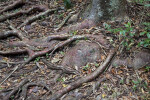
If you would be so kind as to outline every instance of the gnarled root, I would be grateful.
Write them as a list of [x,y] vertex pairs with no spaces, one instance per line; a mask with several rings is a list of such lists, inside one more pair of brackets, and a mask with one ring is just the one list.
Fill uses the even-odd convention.
[[11,10],[17,7],[25,4],[26,2],[26,0],[17,0],[19,1],[15,1],[13,4],[9,5],[0,11],[0,14],[9,10]]
[[38,6],[34,6],[31,8],[25,11],[23,10],[13,13],[5,15],[4,14],[1,18],[0,16],[0,22],[4,21],[8,19],[12,19],[10,18],[23,15],[28,14],[31,12],[40,11],[38,12],[43,12],[47,10],[48,8],[46,6],[42,5]]
[[115,55],[116,54],[116,50],[111,51],[110,53],[103,64],[97,68],[98,69],[91,74],[76,81],[71,84],[67,87],[63,89],[58,91],[54,94],[53,94],[51,98],[48,99],[50,100],[56,100],[63,96],[65,94],[81,86],[82,84],[93,80],[101,74],[103,73],[106,68],[107,66],[108,68],[108,66]]
[[12,97],[10,96],[12,96],[20,90],[18,89],[21,89],[25,84],[29,82],[29,80],[28,79],[24,79],[19,85],[20,86],[15,87],[11,92],[11,93],[8,94],[4,99],[5,100],[10,100],[8,99]]

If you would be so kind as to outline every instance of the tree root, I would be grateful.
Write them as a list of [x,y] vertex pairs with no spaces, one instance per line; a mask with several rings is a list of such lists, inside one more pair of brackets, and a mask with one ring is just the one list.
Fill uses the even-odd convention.
[[90,95],[96,90],[98,89],[101,83],[107,79],[105,76],[104,78],[100,78],[97,82],[95,82],[94,86],[89,90],[85,93],[87,94],[81,97],[83,98],[88,97]]
[[[26,54],[26,52],[29,56],[29,58],[21,65],[16,67],[16,69],[9,75],[9,77],[13,75],[11,74],[13,73],[17,70],[21,69],[23,67],[31,61],[35,59],[37,57],[45,55],[46,53],[50,53],[50,55],[51,57],[53,53],[58,49],[63,47],[76,40],[91,39],[97,39],[98,36],[103,40],[101,42],[103,46],[104,42],[104,38],[98,35],[74,35],[75,36],[68,35],[64,35],[48,36],[48,37],[44,39],[44,42],[36,43],[37,42],[32,42],[27,38],[25,37],[21,31],[17,29],[10,23],[9,22],[10,26],[10,29],[12,29],[12,33],[9,34],[11,35],[5,35],[6,33],[1,36],[1,37],[12,36],[12,35],[17,36],[21,41],[17,43],[23,45],[26,47],[26,48],[22,50],[12,51],[8,52],[4,52],[0,51],[0,55],[11,55]],[[54,9],[50,10],[46,10],[45,12],[41,13],[36,16],[31,18],[31,20],[28,20],[29,22],[32,21],[31,22],[42,16],[51,12],[53,12],[57,10],[58,9]],[[41,51],[36,51],[31,48],[33,44],[35,47],[40,44],[46,44],[47,46],[47,48],[45,48]],[[79,28],[87,28],[92,25],[94,24],[90,21],[87,21],[87,23],[86,22],[85,20],[84,23],[82,23],[74,29]],[[58,44],[55,45],[53,44],[57,42],[52,43],[52,40],[65,40],[58,43]],[[66,71],[66,69],[60,69],[66,73],[71,73],[68,71]],[[18,47],[17,44],[16,46]],[[83,26],[81,25],[83,24]],[[89,24],[87,25],[85,24]],[[26,23],[25,24],[26,26]]]
[[48,69],[57,70],[61,70],[63,72],[61,73],[70,74],[75,74],[75,71],[71,70],[69,70],[66,68],[62,66],[55,65],[51,63],[49,63],[45,60],[43,59],[42,61],[47,65]]
[[57,28],[54,30],[56,31],[60,30],[63,26],[68,20],[72,15],[70,13],[64,20],[61,24],[59,24]]
[[[37,65],[36,67],[35,65],[33,68],[29,70],[25,70],[21,72],[17,73],[14,73],[10,76],[13,77],[20,77],[20,76],[28,73],[38,69]],[[20,69],[20,68],[19,67],[19,69]]]
[[108,56],[103,64],[97,68],[97,70],[91,74],[76,81],[71,84],[67,87],[62,90],[57,91],[55,94],[53,94],[51,98],[48,99],[50,100],[56,100],[63,96],[65,94],[81,86],[82,84],[93,80],[101,74],[103,73],[106,68],[106,66],[107,68],[113,58],[116,54],[116,50],[112,50]]
[[[44,83],[34,83],[34,82],[30,82],[30,83],[28,83],[29,81],[28,79],[24,79],[23,81],[20,82],[20,84],[19,84],[20,85],[14,88],[12,91],[10,90],[9,91],[11,91],[6,97],[5,96],[3,100],[9,100],[9,98],[10,98],[18,92],[19,93],[20,92],[20,88],[22,90],[20,95],[21,97],[20,98],[21,98],[21,100],[25,100],[26,99],[27,91],[30,86],[39,86],[45,88],[47,91],[50,91],[52,93],[52,90],[45,84]],[[6,92],[6,91],[1,91],[1,92]],[[8,91],[8,90],[7,90]]]
[[0,22],[4,21],[8,19],[12,19],[10,18],[23,15],[28,14],[34,11],[35,12],[36,11],[43,12],[47,10],[48,8],[45,6],[41,5],[39,6],[35,6],[31,8],[26,11],[22,10],[18,12],[13,13],[5,15],[4,14],[1,18],[0,16]]
[[18,89],[21,89],[25,84],[29,82],[29,80],[27,79],[22,80],[24,81],[20,81],[22,82],[18,85],[20,86],[15,87],[11,92],[11,93],[7,95],[4,99],[5,100],[9,100],[10,97],[11,99],[11,95],[12,96],[20,90]]
[[23,34],[23,32],[15,28],[13,24],[9,23],[10,24],[9,28],[13,30],[13,32],[14,32],[18,33],[16,34],[20,40],[30,40],[26,38]]
[[45,84],[43,83],[35,83],[31,82],[27,84],[22,88],[21,99],[21,100],[25,100],[26,99],[27,91],[30,86],[39,86],[44,88],[48,91],[52,91],[51,92],[53,91]]
[[16,55],[23,54],[27,53],[27,50],[16,50],[14,51],[5,51],[7,52],[0,51],[0,55],[8,56],[9,55]]
[[8,31],[4,33],[0,33],[0,39],[2,39],[12,36],[17,36],[17,32],[12,31]]
[[[54,37],[55,36],[50,37],[49,35],[48,39],[49,37],[49,40],[54,38],[57,39],[55,38],[60,39],[58,38],[62,39],[62,37],[64,38],[68,38],[68,39],[62,42],[59,42],[57,45],[53,46],[50,45],[49,48],[45,48],[44,50],[35,52],[36,51],[34,51],[29,48],[22,50],[14,51],[6,52],[2,52],[1,50],[0,55],[14,55],[23,54],[27,53],[29,56],[29,57],[22,65],[17,68],[17,70],[20,69],[31,61],[37,57],[45,55],[46,53],[50,53],[50,55],[51,57],[53,53],[58,49],[63,47],[76,40],[87,39],[93,38],[95,36],[91,35],[78,35],[70,37],[70,35],[66,35],[64,36],[60,37],[62,36]],[[19,33],[20,37],[23,41],[25,38],[25,42],[27,40],[21,33],[20,31]]]
[[11,10],[17,7],[25,4],[26,2],[26,0],[17,0],[19,1],[15,1],[13,4],[9,5],[0,11],[0,14],[9,10]]
[[19,29],[24,26],[30,24],[36,20],[42,17],[43,16],[48,15],[50,13],[54,13],[52,12],[59,10],[57,9],[49,9],[44,12],[38,14],[38,15],[31,17],[26,20],[19,26],[18,25],[18,29]]

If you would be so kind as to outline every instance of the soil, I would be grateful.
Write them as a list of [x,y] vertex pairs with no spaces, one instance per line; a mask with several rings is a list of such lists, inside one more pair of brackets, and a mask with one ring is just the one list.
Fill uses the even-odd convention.
[[[0,19],[4,16],[21,11],[26,11],[34,7],[39,7],[39,10],[34,10],[8,18],[7,20],[0,21],[0,100],[23,100],[21,99],[30,100],[55,100],[50,98],[64,90],[68,92],[58,98],[64,100],[150,100],[150,70],[148,67],[150,59],[150,54],[149,49],[146,48],[147,52],[140,52],[144,49],[134,46],[130,50],[122,49],[122,45],[117,51],[117,54],[114,59],[114,63],[116,61],[118,65],[116,66],[111,65],[103,71],[103,73],[99,75],[95,78],[88,81],[83,82],[79,87],[72,90],[66,90],[64,89],[77,82],[81,79],[85,77],[86,80],[88,75],[89,76],[105,63],[106,59],[109,55],[110,51],[114,48],[120,46],[120,41],[118,35],[112,33],[106,29],[105,25],[106,23],[110,25],[114,28],[123,27],[127,21],[101,21],[96,26],[95,22],[79,19],[77,24],[77,16],[69,22],[66,22],[58,31],[58,27],[65,19],[70,13],[73,15],[78,14],[86,5],[87,0],[72,0],[74,6],[70,9],[65,9],[63,1],[59,0],[32,0],[25,2],[27,0],[16,0],[24,2],[18,5],[20,6],[9,8],[11,9],[7,11],[1,12],[3,8],[7,7],[10,5],[14,4],[14,1],[9,0],[5,2],[4,0],[0,2]],[[31,18],[48,10],[54,9],[55,10],[43,16],[41,16],[37,19],[24,25],[23,23]],[[135,22],[133,26],[136,27],[139,23],[141,19],[138,19],[139,17],[132,15],[133,11],[138,11],[135,9],[130,11],[130,16],[133,20]],[[145,21],[148,17],[142,17]],[[140,26],[137,30],[142,30]],[[138,8],[138,6],[133,4],[134,6]],[[140,66],[137,68],[133,67],[135,66]],[[141,63],[138,62],[140,58]],[[139,52],[141,53],[136,53],[135,51]],[[146,65],[142,65],[145,63]]]

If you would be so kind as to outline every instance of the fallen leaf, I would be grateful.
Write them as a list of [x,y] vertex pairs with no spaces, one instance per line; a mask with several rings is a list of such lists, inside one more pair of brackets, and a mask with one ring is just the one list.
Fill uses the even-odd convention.
[[105,56],[103,54],[101,57],[101,60],[104,60],[105,58]]
[[123,73],[124,72],[120,70],[116,73],[119,74]]
[[67,85],[65,84],[61,84],[64,86],[62,87],[67,87]]
[[106,94],[102,94],[102,97],[105,98],[106,96]]
[[57,58],[53,58],[51,62],[54,63],[56,63],[57,62],[61,60]]

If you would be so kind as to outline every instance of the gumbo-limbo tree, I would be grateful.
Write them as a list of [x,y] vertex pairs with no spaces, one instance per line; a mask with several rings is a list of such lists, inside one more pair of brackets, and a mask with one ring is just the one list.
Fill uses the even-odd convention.
[[[69,30],[67,31],[72,30],[77,30],[77,29],[79,30],[85,28],[89,28],[93,26],[96,26],[100,21],[113,20],[117,20],[121,21],[126,19],[127,17],[128,19],[127,12],[127,1],[125,0],[89,0],[89,1],[87,0],[86,6],[85,7],[83,11],[82,9],[78,15],[78,18],[81,18],[83,21],[82,22],[72,26],[66,30]],[[70,8],[71,7],[71,3],[70,0],[64,0],[65,7],[66,6]]]
[[82,15],[84,19],[88,19],[92,20],[96,22],[103,20],[119,19],[117,18],[123,19],[126,15],[126,0],[91,0],[90,4],[88,5]]

